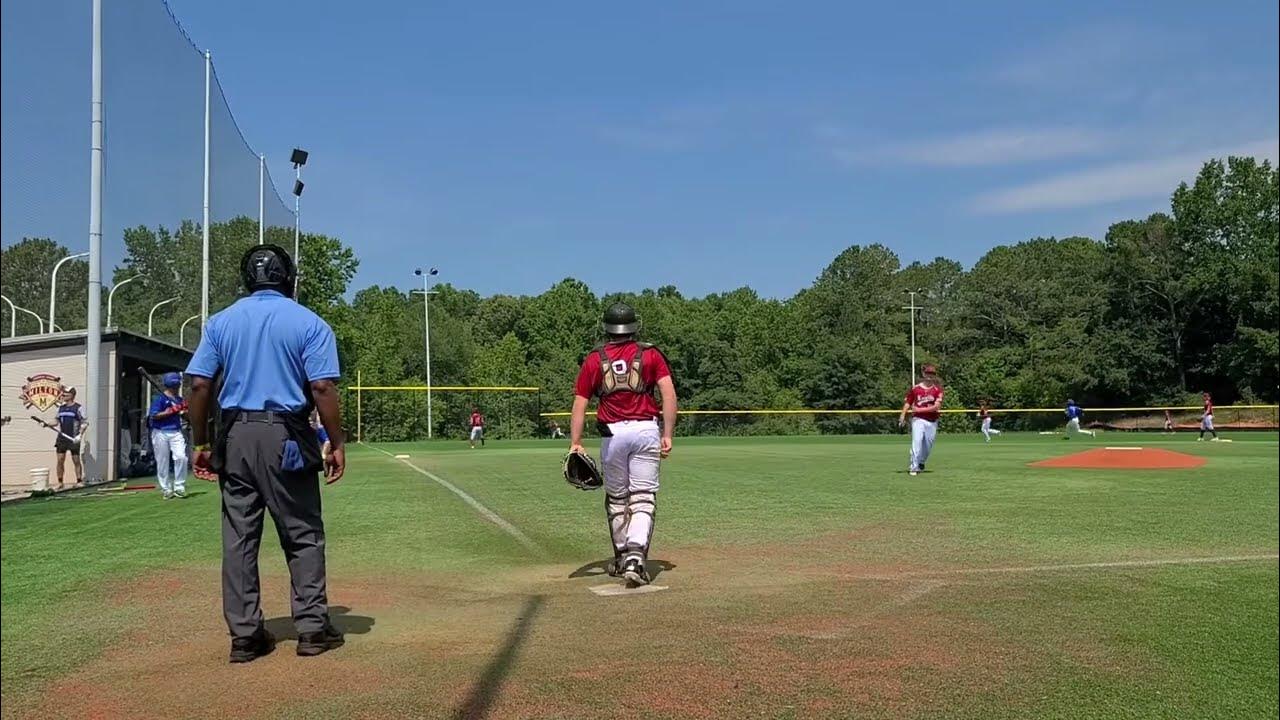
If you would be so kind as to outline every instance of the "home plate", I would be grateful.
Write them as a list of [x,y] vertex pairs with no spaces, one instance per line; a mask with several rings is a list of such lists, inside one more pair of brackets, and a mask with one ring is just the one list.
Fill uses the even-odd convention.
[[620,596],[641,594],[657,592],[669,589],[668,586],[648,585],[643,585],[631,588],[621,584],[608,584],[589,587],[589,590],[599,596]]
[[409,459],[411,455],[407,454],[397,454],[393,456],[396,459]]

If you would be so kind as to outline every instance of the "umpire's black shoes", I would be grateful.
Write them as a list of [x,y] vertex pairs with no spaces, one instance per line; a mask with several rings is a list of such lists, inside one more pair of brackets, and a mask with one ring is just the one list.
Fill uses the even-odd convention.
[[320,631],[316,632],[300,633],[296,650],[297,656],[314,656],[342,646],[345,642],[343,634],[334,627],[330,622],[326,621],[324,628]]
[[245,638],[233,638],[229,659],[231,663],[247,663],[272,652],[275,645],[275,638],[264,628],[259,628],[252,636]]

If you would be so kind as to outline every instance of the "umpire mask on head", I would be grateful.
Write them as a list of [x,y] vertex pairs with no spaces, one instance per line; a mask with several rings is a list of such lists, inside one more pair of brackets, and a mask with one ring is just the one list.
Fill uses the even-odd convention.
[[293,260],[283,248],[272,244],[251,246],[246,252],[241,263],[241,272],[242,282],[246,290],[251,293],[260,290],[275,290],[289,297],[293,296],[296,270]]

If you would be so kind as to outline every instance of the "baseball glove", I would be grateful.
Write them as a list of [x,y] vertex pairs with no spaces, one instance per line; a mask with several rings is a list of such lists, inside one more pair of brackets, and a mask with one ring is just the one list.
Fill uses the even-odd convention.
[[600,488],[603,484],[603,479],[595,460],[589,455],[584,452],[574,451],[567,454],[563,462],[563,473],[566,480],[570,485],[582,490],[592,490]]

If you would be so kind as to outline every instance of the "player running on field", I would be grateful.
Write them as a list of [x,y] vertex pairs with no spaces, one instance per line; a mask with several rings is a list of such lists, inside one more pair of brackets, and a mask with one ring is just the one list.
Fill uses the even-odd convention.
[[1083,414],[1082,408],[1072,399],[1068,399],[1065,411],[1067,422],[1065,439],[1069,439],[1073,433],[1086,434],[1092,437],[1095,437],[1095,432],[1091,430],[1081,428],[1080,424]]
[[[606,511],[614,556],[606,571],[612,576],[621,576],[633,584],[647,584],[650,580],[646,565],[654,527],[660,460],[670,454],[677,411],[677,398],[673,379],[665,356],[656,347],[636,341],[640,323],[633,308],[617,302],[605,311],[602,326],[607,341],[585,357],[576,381],[570,428],[570,451],[582,451],[582,438],[588,401],[598,395],[597,424],[602,439],[601,460],[603,467]],[[661,410],[654,396],[655,388],[661,396]]]
[[1170,409],[1165,409],[1164,414],[1164,430],[1166,434],[1171,434],[1175,432],[1175,428]]
[[923,471],[935,440],[943,396],[943,389],[937,379],[935,366],[926,364],[922,367],[922,380],[907,392],[899,421],[899,427],[905,426],[908,412],[912,413],[911,428],[911,442],[909,474],[914,476]]
[[978,414],[981,424],[981,431],[985,438],[985,442],[989,443],[992,436],[1001,434],[1001,431],[992,427],[992,419],[987,400],[982,400],[979,405]]
[[470,433],[469,440],[471,449],[474,449],[477,440],[484,446],[484,436],[485,420],[483,414],[474,406],[469,420],[470,428]]
[[1213,423],[1213,405],[1210,393],[1204,392],[1202,396],[1203,402],[1203,411],[1199,436],[1197,441],[1203,441],[1205,432],[1212,433],[1212,441],[1218,441],[1219,438]]

